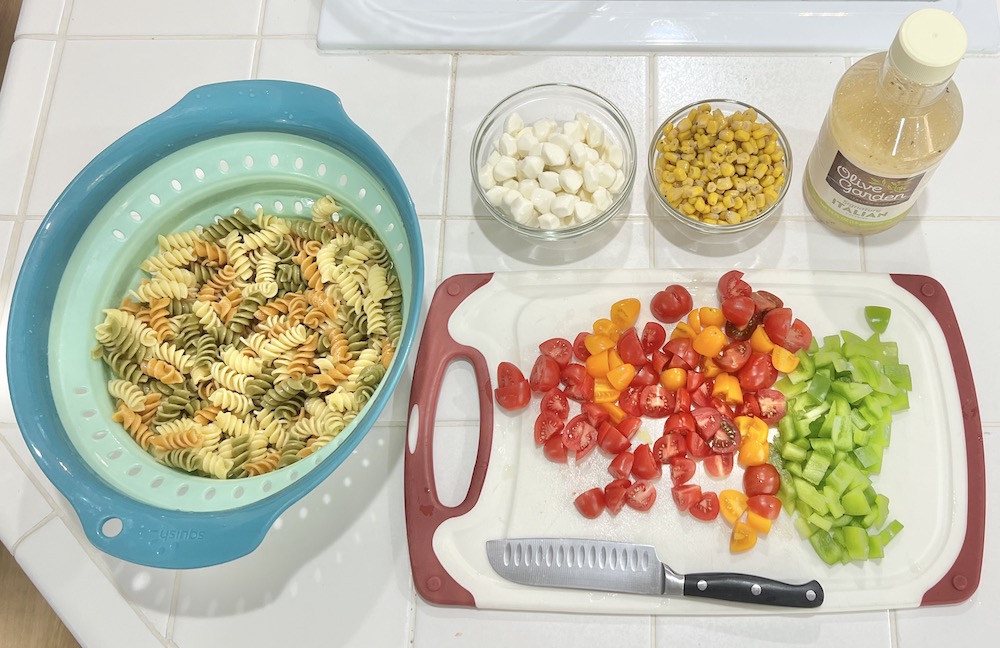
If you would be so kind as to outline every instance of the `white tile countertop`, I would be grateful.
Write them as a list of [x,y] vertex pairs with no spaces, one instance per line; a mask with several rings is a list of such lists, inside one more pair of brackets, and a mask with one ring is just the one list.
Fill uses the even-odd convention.
[[[967,108],[962,133],[908,221],[885,233],[863,239],[835,234],[812,220],[800,192],[801,173],[837,81],[853,59],[841,54],[573,54],[385,51],[321,53],[316,46],[319,0],[178,0],[158,3],[129,0],[25,0],[0,98],[0,234],[4,332],[14,283],[30,241],[54,199],[88,161],[125,132],[167,109],[196,85],[239,79],[283,79],[316,85],[338,93],[348,114],[379,143],[399,169],[417,207],[426,258],[425,309],[440,281],[457,273],[554,268],[680,268],[828,270],[930,274],[947,288],[968,349],[979,398],[988,475],[1000,468],[1000,353],[997,346],[1000,209],[991,189],[997,178],[992,153],[1000,149],[995,107],[1000,101],[1000,57],[970,54],[955,75]],[[81,644],[95,647],[208,646],[508,647],[578,646],[769,645],[935,648],[941,645],[975,645],[1000,631],[1000,560],[991,547],[1000,532],[1000,486],[988,479],[986,546],[980,588],[969,601],[954,606],[845,614],[665,617],[508,612],[432,606],[416,595],[410,573],[403,509],[403,461],[408,385],[407,380],[352,457],[315,490],[285,513],[254,553],[224,565],[189,571],[151,569],[114,559],[89,544],[73,511],[36,466],[17,427],[6,388],[0,397],[0,538]],[[526,243],[492,220],[474,198],[467,159],[473,132],[487,110],[501,98],[523,87],[555,80],[593,88],[616,103],[631,122],[643,158],[652,130],[677,107],[700,98],[729,95],[761,107],[783,126],[799,164],[779,220],[766,236],[733,248],[696,245],[649,202],[642,162],[630,207],[620,223],[559,252]],[[442,400],[437,422],[456,438],[475,427],[476,407],[453,395]],[[464,380],[460,369],[447,385]]]

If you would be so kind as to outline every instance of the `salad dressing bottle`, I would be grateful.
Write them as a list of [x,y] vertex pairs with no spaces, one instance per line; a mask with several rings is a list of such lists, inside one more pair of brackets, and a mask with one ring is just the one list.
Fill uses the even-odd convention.
[[871,55],[855,63],[841,78],[807,165],[804,178],[806,203],[816,218],[837,231],[854,234],[867,234],[886,230],[900,221],[910,211],[934,170],[957,138],[964,117],[961,96],[951,78],[968,45],[963,25],[952,14],[936,9],[922,9],[910,15],[903,22],[889,50]]

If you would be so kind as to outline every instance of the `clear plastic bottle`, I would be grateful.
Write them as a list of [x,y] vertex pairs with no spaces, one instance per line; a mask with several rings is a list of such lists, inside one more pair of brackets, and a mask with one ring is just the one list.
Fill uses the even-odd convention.
[[889,50],[865,57],[850,68],[839,82],[816,143],[808,161],[804,178],[806,203],[818,220],[839,231],[857,235],[882,231],[896,224],[909,212],[933,172],[959,134],[963,118],[962,98],[951,78],[968,45],[965,30],[956,17],[938,9],[922,9],[910,15],[903,22]]

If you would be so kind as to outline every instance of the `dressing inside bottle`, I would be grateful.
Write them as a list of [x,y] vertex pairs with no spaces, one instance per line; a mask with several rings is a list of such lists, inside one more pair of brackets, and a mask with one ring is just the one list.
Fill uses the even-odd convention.
[[889,50],[868,56],[851,67],[840,81],[805,170],[805,202],[817,219],[842,233],[865,234],[882,231],[899,222],[911,209],[932,174],[959,134],[963,117],[962,99],[951,78],[967,47],[966,33],[960,22],[949,13],[935,9],[924,9],[911,14],[902,24]]

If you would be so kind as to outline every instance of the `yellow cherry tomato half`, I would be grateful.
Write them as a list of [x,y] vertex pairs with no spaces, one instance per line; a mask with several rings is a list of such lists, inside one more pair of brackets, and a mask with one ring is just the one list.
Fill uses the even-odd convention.
[[722,310],[719,308],[705,306],[699,309],[699,316],[702,327],[707,327],[711,326],[722,327],[725,325],[726,320]]
[[741,518],[748,508],[748,496],[744,493],[740,491],[732,489],[725,489],[719,493],[720,505],[720,512],[723,516],[730,524],[734,524]]
[[623,331],[635,325],[638,319],[641,307],[641,303],[639,299],[635,298],[627,298],[619,301],[612,305],[609,317],[618,330]]
[[694,339],[700,330],[694,328],[686,322],[678,322],[675,326],[670,335],[670,339],[682,338],[687,338]]
[[608,371],[606,378],[612,387],[620,392],[624,390],[631,383],[635,376],[636,371],[633,365],[626,363],[622,363]]
[[748,524],[741,521],[735,523],[730,540],[730,550],[733,554],[747,551],[753,548],[756,544],[758,536],[756,530]]
[[772,363],[779,372],[787,374],[792,372],[799,365],[800,359],[797,355],[778,345],[775,345],[771,353]]
[[613,387],[606,378],[595,378],[593,402],[600,404],[603,403],[612,403],[617,401],[621,392]]
[[767,462],[769,455],[769,445],[756,439],[751,438],[742,442],[738,452],[738,461],[740,465],[745,467],[762,465]]
[[670,391],[675,391],[681,387],[687,386],[687,372],[684,368],[678,367],[673,368],[668,368],[662,371],[659,378],[660,384]]
[[609,413],[612,422],[617,425],[619,423],[629,416],[616,402],[608,402],[606,403],[600,403],[602,408]]
[[621,329],[617,327],[613,321],[607,318],[602,318],[595,321],[593,325],[593,330],[595,334],[609,338],[616,344],[621,335]]
[[754,439],[762,443],[766,443],[768,438],[769,430],[767,423],[759,418],[751,416],[738,416],[733,420],[741,434],[741,438],[745,441],[750,439]]
[[610,364],[609,360],[610,354],[608,348],[588,357],[585,362],[585,366],[588,374],[595,378],[604,378],[610,370]]
[[775,346],[766,333],[763,326],[757,326],[751,335],[749,340],[752,350],[761,353],[770,353]]
[[704,356],[710,358],[716,358],[729,341],[723,330],[717,325],[708,325],[699,332],[693,341],[692,345],[695,351]]
[[687,322],[690,327],[696,332],[700,331],[702,327],[700,316],[700,310],[696,308],[691,310],[687,317]]
[[725,373],[721,373],[716,376],[713,387],[712,396],[721,398],[726,403],[730,405],[739,405],[743,403],[743,392],[738,379],[735,375]]
[[768,534],[771,528],[772,522],[771,520],[752,511],[748,510],[747,515],[747,524],[759,534]]
[[584,342],[586,348],[590,353],[592,355],[598,354],[611,348],[615,347],[616,341],[606,336],[594,333],[586,336]]

